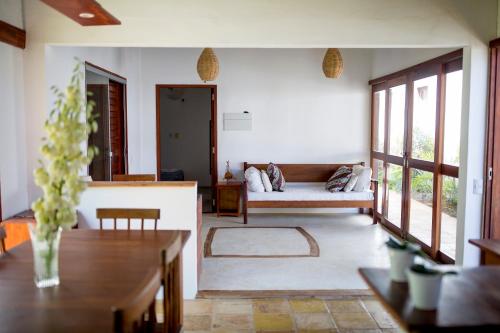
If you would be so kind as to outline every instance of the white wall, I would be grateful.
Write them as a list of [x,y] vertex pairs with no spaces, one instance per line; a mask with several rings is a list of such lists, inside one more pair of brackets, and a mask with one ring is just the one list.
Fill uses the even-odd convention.
[[27,191],[27,185],[28,177],[26,165],[26,156],[25,123],[26,119],[23,104],[23,73],[22,50],[0,42],[0,156],[0,173],[2,208],[3,219],[21,211],[29,208]]
[[[25,127],[26,117],[24,108],[23,79],[23,50],[0,42],[0,174],[2,209],[3,218],[6,218],[25,209],[29,208],[28,197],[26,189],[28,180],[32,173],[27,171],[26,162],[26,134]],[[0,19],[19,28],[23,28],[22,11],[21,1],[13,0],[0,1]]]
[[[82,195],[80,204],[77,209],[79,213],[79,228],[88,229],[99,229],[99,222],[96,218],[96,208],[127,208],[131,207],[142,208],[160,208],[160,219],[157,226],[157,230],[189,230],[191,234],[183,250],[183,278],[184,298],[191,299],[195,297],[197,290],[197,191],[195,183],[185,185],[181,187],[170,184],[164,184],[160,186],[126,186],[118,187],[114,186],[106,187],[99,186],[95,187],[91,184]],[[140,229],[140,221],[131,220],[131,229]],[[127,221],[118,220],[118,229],[126,229]],[[112,221],[104,220],[104,228],[112,228]],[[145,221],[145,229],[153,229],[152,221]]]
[[[226,160],[230,160],[233,169],[238,175],[244,161],[257,162],[303,163],[346,162],[368,161],[369,151],[369,90],[368,83],[371,67],[371,54],[369,50],[342,49],[345,64],[343,77],[335,80],[325,78],[322,72],[321,65],[325,50],[319,49],[215,49],[221,68],[219,76],[213,83],[217,84],[218,132],[218,168],[220,178],[224,174]],[[141,147],[142,171],[150,173],[156,171],[155,152],[155,84],[166,83],[199,84],[200,80],[196,72],[196,62],[201,49],[142,49],[142,84],[143,88],[141,136],[143,141]],[[252,113],[253,127],[251,131],[224,131],[222,124],[223,112],[242,112],[246,110]]]
[[[50,90],[52,85],[62,88],[66,87],[76,62],[75,58],[92,63],[127,78],[127,104],[128,108],[127,113],[128,134],[129,172],[134,173],[140,172],[139,149],[140,140],[138,131],[139,117],[138,108],[139,110],[140,87],[138,86],[140,82],[139,63],[138,59],[134,58],[134,50],[131,49],[125,52],[117,48],[96,48],[74,47],[59,47],[47,46],[45,51],[46,71],[52,74],[46,77],[46,86],[47,106],[46,110],[50,110],[54,101],[54,97]],[[40,128],[33,128],[33,130],[39,132],[40,137],[44,135]],[[37,189],[31,187],[31,194],[38,193]],[[37,148],[33,146],[29,149],[34,151]],[[47,111],[40,118],[46,117]]]
[[210,145],[211,95],[211,89],[187,88],[175,88],[176,92],[183,92],[179,99],[170,99],[169,89],[163,88],[160,95],[160,113],[161,169],[182,169],[186,180],[196,180],[199,186],[211,186],[210,164],[211,160]]

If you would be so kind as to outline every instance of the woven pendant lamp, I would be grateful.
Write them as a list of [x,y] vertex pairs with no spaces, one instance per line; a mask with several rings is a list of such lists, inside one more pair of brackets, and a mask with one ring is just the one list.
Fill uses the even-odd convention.
[[342,57],[339,50],[335,48],[329,48],[326,53],[324,57],[322,66],[324,74],[328,78],[338,78],[342,74],[343,68],[343,62]]
[[218,75],[219,71],[219,65],[218,60],[212,48],[204,48],[198,60],[197,65],[197,71],[200,77],[204,82],[208,81],[212,81],[216,79]]

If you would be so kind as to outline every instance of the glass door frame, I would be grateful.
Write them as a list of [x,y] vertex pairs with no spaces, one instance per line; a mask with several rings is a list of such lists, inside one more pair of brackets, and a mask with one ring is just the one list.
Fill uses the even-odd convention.
[[[434,259],[446,263],[454,263],[453,259],[440,251],[441,239],[441,214],[442,176],[458,178],[459,167],[443,163],[444,122],[445,104],[446,74],[455,71],[462,69],[462,51],[461,49],[401,71],[370,81],[372,87],[371,120],[371,165],[374,170],[375,160],[382,160],[383,170],[382,195],[382,211],[378,212],[378,206],[374,213],[381,224],[391,232],[400,237],[420,244],[425,252]],[[436,110],[435,115],[434,162],[412,158],[413,118],[413,95],[414,81],[437,74]],[[416,169],[433,173],[432,224],[431,244],[426,244],[417,238],[409,232],[411,190],[410,177],[410,169]],[[402,157],[389,154],[390,140],[390,88],[406,83],[404,133],[404,148]],[[403,166],[401,214],[401,228],[397,226],[385,217],[387,215],[388,169],[389,164]],[[379,115],[375,105],[375,93],[385,90],[384,145],[384,152],[376,151]],[[374,174],[379,174],[377,170]]]

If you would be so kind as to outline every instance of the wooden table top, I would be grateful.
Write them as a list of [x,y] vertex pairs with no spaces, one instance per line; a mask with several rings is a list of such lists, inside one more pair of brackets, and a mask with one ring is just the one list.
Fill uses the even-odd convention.
[[139,286],[151,272],[161,267],[161,250],[170,248],[179,232],[185,241],[189,236],[190,231],[88,230],[69,230],[62,233],[60,249],[60,263],[59,270],[61,282],[59,286],[53,288],[37,289],[33,281],[33,256],[30,242],[26,242],[0,257],[0,331],[11,332],[112,332],[113,322],[111,307],[122,301]]
[[488,251],[495,254],[500,256],[500,240],[486,239],[470,239],[469,242],[470,243],[477,246],[482,250]]
[[425,311],[414,309],[411,303],[407,283],[390,282],[388,269],[360,268],[359,272],[364,279],[384,306],[400,324],[410,332],[415,331],[427,332],[440,331],[500,332],[500,284],[500,267],[482,267],[463,269],[458,275],[448,275],[444,277],[439,305],[437,311]]

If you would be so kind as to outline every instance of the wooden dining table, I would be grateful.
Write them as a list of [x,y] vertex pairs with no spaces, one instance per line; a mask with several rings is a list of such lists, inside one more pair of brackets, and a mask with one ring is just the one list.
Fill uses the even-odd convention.
[[[112,307],[126,300],[130,293],[135,292],[151,271],[161,269],[162,261],[162,251],[168,251],[178,237],[180,232],[185,244],[190,231],[90,230],[64,230],[61,239],[59,269],[60,285],[55,287],[39,289],[35,286],[33,279],[33,256],[30,242],[26,242],[14,248],[0,257],[0,332],[113,332],[113,318]],[[182,307],[182,292],[178,302],[175,306]]]
[[443,277],[440,299],[437,310],[425,311],[414,308],[411,300],[407,283],[391,282],[388,269],[372,268],[360,268],[359,273],[384,307],[403,328],[410,332],[500,332],[500,267],[477,267],[475,268],[464,268],[455,275],[447,275]]

